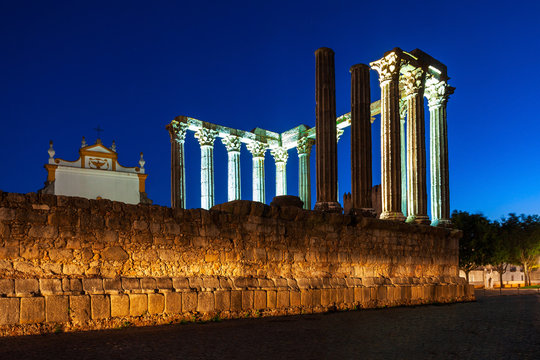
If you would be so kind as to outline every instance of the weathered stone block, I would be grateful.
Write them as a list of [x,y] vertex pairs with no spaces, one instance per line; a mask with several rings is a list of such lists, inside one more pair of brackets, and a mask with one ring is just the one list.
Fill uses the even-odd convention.
[[321,289],[321,305],[324,306],[328,306],[332,303],[331,298],[331,289],[325,288],[323,289]]
[[69,307],[70,311],[69,314],[72,320],[76,322],[83,322],[87,321],[91,318],[91,314],[90,297],[87,295],[76,295],[74,296],[69,296]]
[[130,315],[133,316],[140,316],[145,314],[148,310],[148,298],[146,294],[129,294],[130,306]]
[[330,304],[337,304],[338,294],[338,292],[336,288],[331,288],[330,291]]
[[39,285],[41,293],[41,294],[46,295],[47,295],[63,294],[62,283],[60,279],[40,279],[39,281]]
[[202,279],[203,281],[203,288],[209,291],[217,289],[220,287],[219,280],[218,278],[214,277],[206,277]]
[[128,254],[122,247],[118,246],[115,246],[107,248],[102,252],[102,256],[103,260],[108,261],[116,261],[121,262],[125,261],[129,259],[129,255]]
[[141,291],[141,289],[139,279],[135,278],[122,278],[122,288],[127,292],[137,292]]
[[163,294],[159,294],[153,293],[152,294],[148,294],[148,310],[149,314],[159,314],[163,313],[164,309],[164,302],[165,302]]
[[266,291],[262,290],[255,290],[254,293],[254,308],[258,310],[265,309],[266,309],[267,305],[267,296]]
[[13,279],[0,279],[0,296],[10,296],[14,295],[15,292],[14,281]]
[[121,280],[119,279],[115,279],[105,278],[107,279],[103,279],[103,288],[105,292],[105,293],[112,294],[117,294],[121,292],[122,291],[122,287]]
[[17,296],[21,296],[23,297],[28,296],[32,296],[39,293],[39,284],[37,279],[15,279],[15,293]]
[[277,308],[286,308],[290,306],[289,295],[289,290],[280,290],[278,291],[277,292]]
[[214,292],[215,302],[215,310],[220,311],[227,311],[231,309],[231,291],[227,290],[217,290]]
[[305,290],[301,290],[301,305],[304,307],[312,307],[313,305],[313,299],[312,290],[306,289]]
[[209,291],[198,292],[198,298],[197,311],[202,312],[210,312],[215,310],[214,293]]
[[41,297],[24,297],[20,299],[20,324],[36,323],[45,322],[45,298]]
[[345,288],[344,291],[344,303],[350,305],[354,303],[354,288]]
[[234,311],[241,311],[242,309],[242,291],[240,290],[231,290],[231,310]]
[[290,292],[289,290],[290,300],[290,306],[293,307],[301,306],[301,295],[300,291],[295,291],[291,290]]
[[111,310],[111,317],[120,317],[129,316],[130,311],[130,307],[129,296],[125,294],[110,294]]
[[343,287],[341,287],[337,289],[337,293],[336,304],[343,304],[344,302],[345,292],[345,288]]
[[0,298],[0,325],[12,325],[19,324],[20,316],[20,298]]
[[157,288],[156,280],[153,278],[142,278],[140,281],[142,291],[146,293],[154,293]]
[[363,287],[362,290],[362,303],[364,306],[369,305],[369,304],[372,300],[372,292],[370,287]]
[[164,294],[165,300],[165,313],[170,314],[178,314],[182,312],[182,293],[172,292],[168,292]]
[[101,319],[110,317],[110,300],[109,296],[105,295],[91,295],[91,316],[93,320]]
[[58,296],[53,295],[45,297],[46,317],[46,322],[65,322],[69,321],[69,298],[66,296]]
[[102,294],[104,293],[103,286],[103,280],[98,278],[91,278],[87,279],[82,279],[83,290],[87,293],[90,294]]
[[196,311],[197,307],[198,300],[197,297],[197,292],[183,292],[182,295],[182,312]]
[[313,289],[312,292],[312,305],[315,306],[320,306],[322,303],[322,294],[321,289]]
[[252,290],[242,290],[242,310],[246,310],[253,309],[254,305],[254,291]]
[[161,292],[165,292],[172,291],[173,287],[172,279],[170,278],[156,278],[156,283],[157,289]]
[[177,291],[189,291],[190,289],[189,283],[188,279],[184,277],[179,277],[181,278],[173,278],[172,280],[173,288]]
[[267,308],[270,309],[275,309],[277,305],[277,291],[273,290],[269,290],[265,293],[267,293]]
[[362,303],[363,302],[362,295],[362,287],[356,287],[352,290],[354,290],[354,302],[358,303]]

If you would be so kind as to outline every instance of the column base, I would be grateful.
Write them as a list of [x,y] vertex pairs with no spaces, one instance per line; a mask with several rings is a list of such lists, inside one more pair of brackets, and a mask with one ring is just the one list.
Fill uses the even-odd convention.
[[376,217],[376,213],[374,209],[372,208],[360,208],[358,209],[354,208],[349,211],[350,216],[351,215],[355,215],[358,216],[375,218]]
[[404,215],[400,212],[382,212],[379,218],[382,220],[398,221],[401,222],[405,220],[406,219]]
[[405,222],[408,223],[413,223],[426,225],[430,225],[431,222],[428,216],[426,215],[412,215],[408,216]]
[[453,225],[450,219],[435,219],[431,222],[431,226],[439,227],[452,228],[453,226]]
[[314,207],[315,212],[316,211],[322,211],[336,213],[342,213],[343,210],[339,202],[317,202]]

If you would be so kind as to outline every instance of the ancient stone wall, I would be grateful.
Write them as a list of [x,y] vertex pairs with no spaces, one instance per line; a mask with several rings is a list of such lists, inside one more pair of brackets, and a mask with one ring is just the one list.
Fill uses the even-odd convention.
[[0,193],[0,326],[33,323],[61,323],[68,327],[97,328],[96,321],[148,317],[159,323],[171,317],[176,319],[195,314],[210,315],[219,313],[226,317],[244,315],[251,312],[274,314],[307,311],[323,311],[332,307],[351,308],[467,300],[472,298],[471,290],[458,276],[458,231],[419,225],[411,225],[349,215],[331,214],[305,210],[291,206],[271,206],[249,201],[237,201],[216,206],[209,211],[199,209],[187,210],[145,205],[131,205],[103,200],[91,200],[48,195]]

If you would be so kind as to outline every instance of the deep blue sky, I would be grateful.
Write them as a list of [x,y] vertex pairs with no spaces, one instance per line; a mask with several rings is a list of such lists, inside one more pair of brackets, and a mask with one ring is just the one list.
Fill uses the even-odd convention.
[[[0,190],[15,192],[31,192],[43,187],[49,139],[53,139],[57,157],[75,161],[83,134],[93,144],[97,124],[106,129],[102,137],[106,146],[116,139],[121,165],[136,166],[140,150],[145,152],[148,194],[157,204],[170,205],[170,143],[164,126],[178,114],[249,131],[256,126],[280,132],[302,123],[314,126],[314,50],[323,46],[334,48],[336,55],[337,115],[350,112],[350,65],[371,62],[396,46],[408,51],[418,47],[448,65],[451,85],[457,88],[448,105],[450,164],[451,208],[483,213],[494,219],[511,212],[540,213],[540,117],[539,113],[540,55],[540,1],[373,2],[353,1],[192,2],[170,1],[16,1],[0,2],[0,133],[2,172]],[[199,207],[199,147],[190,132],[186,145],[188,180],[188,207]],[[340,192],[350,191],[349,131],[339,141],[339,162]],[[226,201],[226,153],[220,141],[215,145],[217,203]],[[245,149],[242,154],[243,198],[251,199],[251,156]],[[374,125],[374,183],[380,183],[379,118]],[[288,192],[297,195],[297,154],[290,150]],[[272,156],[267,155],[267,203],[274,194],[274,168]],[[372,71],[372,100],[380,98],[376,72]]]

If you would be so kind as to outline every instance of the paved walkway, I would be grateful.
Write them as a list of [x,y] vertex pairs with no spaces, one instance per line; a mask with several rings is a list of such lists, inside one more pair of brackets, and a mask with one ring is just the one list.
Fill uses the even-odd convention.
[[133,328],[96,332],[57,334],[0,339],[0,359],[71,359],[270,359],[274,360],[295,359],[540,359],[540,295],[534,294],[514,296],[483,296],[479,293],[478,302],[433,306],[408,307],[345,312],[317,315],[223,321],[219,323],[176,325],[149,328]]

